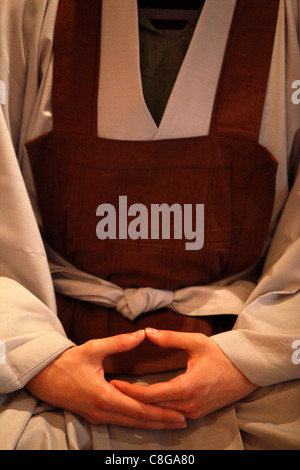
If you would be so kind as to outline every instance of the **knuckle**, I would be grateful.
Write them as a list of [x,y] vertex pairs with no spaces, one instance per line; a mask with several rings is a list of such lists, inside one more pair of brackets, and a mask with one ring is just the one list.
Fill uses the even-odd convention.
[[83,419],[84,418],[88,423],[95,425],[104,424],[104,416],[103,411],[99,409],[91,404],[90,404],[88,408],[86,409],[81,413],[79,413]]
[[143,422],[148,418],[149,418],[148,415],[147,411],[144,409],[140,409],[142,410],[137,411],[136,416],[135,416],[137,420]]
[[93,425],[98,425],[103,424],[103,418],[99,412],[96,411],[90,415],[87,419],[88,422]]
[[195,412],[193,412],[186,414],[186,417],[189,419],[196,420],[201,418],[201,413],[197,411]]
[[148,405],[152,403],[152,400],[149,395],[147,389],[147,387],[142,387],[144,388],[140,388],[138,391],[137,399],[144,403]]
[[128,342],[128,336],[124,334],[120,334],[122,335],[117,335],[113,337],[114,344],[117,350],[118,349],[122,349],[127,346]]
[[153,419],[153,408],[152,406],[147,404],[143,404],[136,412],[134,417],[139,421],[145,422],[146,421]]
[[148,410],[148,405],[144,405],[144,406],[137,410],[135,414],[135,418],[138,420],[142,420],[143,421],[149,419],[149,416],[150,414]]
[[182,393],[182,400],[185,401],[189,401],[190,399],[190,392],[187,390],[183,390]]
[[174,336],[174,332],[170,330],[165,330],[164,333],[167,339],[168,338],[172,338]]
[[95,410],[95,412],[108,411],[112,411],[113,409],[113,408],[110,402],[105,397],[96,395],[94,398],[93,403],[93,407]]
[[92,355],[96,352],[97,352],[99,346],[99,342],[95,340],[90,340],[83,344],[84,352],[88,355]]
[[200,332],[197,336],[197,338],[195,341],[195,345],[196,349],[202,352],[206,351],[209,344],[211,340],[205,335],[201,333]]
[[136,421],[135,425],[137,429],[145,429],[147,428],[147,424],[146,420],[142,419],[136,419]]
[[117,335],[113,337],[114,342],[119,345],[122,345],[124,343],[125,339],[124,335]]
[[192,415],[196,415],[198,412],[198,404],[193,402],[191,404],[190,402],[186,408],[186,412],[189,413],[190,417]]
[[182,389],[182,399],[185,401],[190,401],[193,397],[193,391],[192,387],[188,384],[185,384]]
[[208,407],[201,404],[201,406],[198,406],[197,410],[193,411],[194,412],[187,413],[186,417],[192,419],[200,419],[204,417],[214,410]]
[[141,397],[140,398],[144,403],[150,405],[152,402],[153,401],[149,398],[151,397],[148,397],[146,393],[142,393]]
[[101,408],[101,410],[109,412],[113,411],[113,407],[112,407],[111,403],[110,403],[106,400],[101,400],[99,408]]

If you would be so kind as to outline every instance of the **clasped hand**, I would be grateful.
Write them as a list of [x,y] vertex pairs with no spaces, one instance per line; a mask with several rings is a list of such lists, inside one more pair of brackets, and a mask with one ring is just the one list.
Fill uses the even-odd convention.
[[[255,390],[257,386],[251,383],[231,362],[213,340],[201,334],[159,331],[149,328],[132,334],[120,335],[104,339],[94,340],[67,350],[31,380],[26,387],[31,394],[55,407],[70,410],[93,424],[109,424],[144,429],[182,429],[187,427],[186,418],[197,419],[237,401]],[[102,362],[106,356],[136,348],[146,337],[161,347],[185,349],[190,353],[185,373],[167,382],[145,386],[118,380],[106,381]]]

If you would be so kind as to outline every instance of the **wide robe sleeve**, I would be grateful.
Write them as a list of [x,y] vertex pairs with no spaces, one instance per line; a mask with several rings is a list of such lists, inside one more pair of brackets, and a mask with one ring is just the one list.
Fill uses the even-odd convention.
[[[47,56],[47,36],[43,31],[48,28],[44,19],[50,20],[49,1],[21,1],[11,0],[0,3],[0,79],[5,91],[5,95],[0,108],[0,305],[0,338],[1,342],[0,393],[8,393],[24,387],[29,380],[64,351],[73,345],[68,339],[57,317],[54,292],[48,264],[39,230],[21,171],[21,154],[18,149],[23,135],[30,131],[30,126],[34,127],[34,111],[40,96],[40,89],[46,85],[43,80],[41,68],[31,76],[36,61],[46,64],[49,60]],[[38,58],[32,52],[38,41],[40,45]],[[7,30],[6,18],[10,18],[11,29]],[[45,34],[44,41],[41,41],[41,34]],[[33,50],[27,45],[32,44]]]
[[[292,98],[295,91],[294,82],[300,79],[300,45],[299,37],[300,25],[299,21],[300,9],[300,0],[286,0],[280,3],[281,11],[285,18],[277,33],[274,65],[270,75],[269,86],[262,127],[261,142],[272,150],[275,155],[287,155],[287,165],[279,165],[278,182],[279,200],[286,200],[269,249],[262,274],[258,283],[239,315],[234,330],[218,335],[213,338],[228,357],[252,382],[260,386],[266,386],[299,378],[300,374],[300,170],[299,166],[300,156],[300,105]],[[281,186],[279,181],[290,181],[290,192],[286,191],[287,183]]]
[[250,380],[257,385],[265,386],[290,380],[300,378],[300,351],[298,362],[295,348],[300,347],[300,190],[300,172],[286,205],[276,232],[266,263],[264,274],[238,318],[234,330],[214,337],[214,339],[229,358],[246,376]]

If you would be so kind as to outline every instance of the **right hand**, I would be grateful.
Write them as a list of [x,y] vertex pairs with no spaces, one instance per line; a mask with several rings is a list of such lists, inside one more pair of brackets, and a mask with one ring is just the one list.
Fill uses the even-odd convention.
[[130,350],[138,346],[145,338],[145,332],[142,330],[135,333],[115,336],[103,339],[89,341],[85,344],[68,349],[38,374],[27,384],[26,389],[35,397],[55,407],[68,410],[82,417],[92,424],[108,424],[143,429],[181,429],[186,428],[186,422],[184,417],[180,412],[166,409],[143,403],[122,393],[105,380],[104,371],[102,363],[105,357],[111,354]]

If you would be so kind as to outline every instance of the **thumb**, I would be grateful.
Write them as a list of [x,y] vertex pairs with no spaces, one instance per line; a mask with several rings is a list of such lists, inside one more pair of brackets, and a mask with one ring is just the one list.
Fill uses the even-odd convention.
[[178,332],[166,330],[157,330],[150,328],[146,328],[146,337],[154,343],[161,347],[170,348],[184,349],[188,351],[192,352],[199,348],[199,340],[201,335],[190,333]]
[[113,354],[131,350],[138,346],[145,338],[145,330],[140,330],[134,333],[118,335],[109,337],[99,340],[98,359],[100,356],[103,360],[107,356]]

